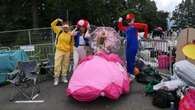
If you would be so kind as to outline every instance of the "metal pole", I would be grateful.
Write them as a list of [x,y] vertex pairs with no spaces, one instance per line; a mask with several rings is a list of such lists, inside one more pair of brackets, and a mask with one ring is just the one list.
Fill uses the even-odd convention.
[[54,32],[50,31],[52,32],[51,41],[52,39],[52,48],[53,46],[52,51],[53,56],[55,52],[55,39],[54,35],[55,37]]
[[45,27],[41,28],[34,28],[30,29],[16,30],[4,31],[0,31],[0,33],[8,33],[21,32],[25,32],[31,30],[35,30],[33,31],[39,30],[52,29],[49,27]]
[[67,22],[69,25],[69,17],[68,8],[66,12],[67,16]]
[[29,29],[28,32],[29,42],[30,46],[32,44],[31,39],[31,31]]
[[[29,44],[27,45],[31,45],[32,44],[31,39],[31,31],[29,29],[28,32]],[[30,56],[34,55],[33,54],[32,50],[31,52],[30,50]]]
[[169,71],[173,76],[172,71],[172,43],[170,46],[170,53],[169,57],[170,57],[169,61],[170,65],[169,67]]

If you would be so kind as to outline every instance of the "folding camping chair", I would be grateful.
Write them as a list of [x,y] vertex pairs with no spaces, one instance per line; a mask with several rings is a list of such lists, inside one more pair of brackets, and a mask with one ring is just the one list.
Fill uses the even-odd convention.
[[49,55],[48,58],[48,62],[46,66],[44,67],[47,71],[49,74],[53,74],[54,66],[54,56],[53,55]]
[[41,81],[44,81],[49,80],[53,78],[54,64],[54,57],[51,55],[49,55],[47,61],[41,63],[40,68],[40,76],[42,76],[41,79]]
[[[37,84],[38,70],[37,62],[35,61],[20,61],[17,63],[17,67],[16,70],[11,73],[8,74],[8,81],[11,82],[12,85],[14,89],[11,95],[10,100],[10,101],[14,101],[18,93],[19,93],[25,97],[28,101],[32,101],[33,100],[39,95],[40,89],[38,85]],[[17,94],[15,93],[17,90]]]

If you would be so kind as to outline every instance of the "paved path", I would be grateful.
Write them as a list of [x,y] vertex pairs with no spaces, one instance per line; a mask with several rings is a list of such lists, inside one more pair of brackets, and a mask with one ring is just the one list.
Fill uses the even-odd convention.
[[0,110],[162,110],[152,106],[151,100],[152,101],[151,97],[147,96],[144,96],[144,85],[140,84],[136,82],[133,82],[130,94],[124,95],[117,101],[112,101],[108,99],[102,98],[100,98],[90,103],[78,102],[66,96],[65,91],[64,93],[66,85],[62,84],[56,87],[53,87],[53,82],[51,81],[47,81],[40,84],[41,89],[41,93],[38,99],[42,99],[46,101],[44,103],[34,104],[17,104],[8,101],[9,96],[12,89],[11,89],[10,85],[0,87]]

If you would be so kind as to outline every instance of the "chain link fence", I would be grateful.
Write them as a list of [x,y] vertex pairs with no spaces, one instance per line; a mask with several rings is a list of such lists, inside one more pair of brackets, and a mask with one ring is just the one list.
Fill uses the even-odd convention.
[[0,49],[3,50],[11,50],[24,49],[28,55],[30,59],[42,60],[47,59],[49,55],[53,55],[54,53],[54,47],[55,35],[50,28],[39,28],[37,29],[30,29],[22,30],[6,31],[0,32]]
[[[4,31],[0,32],[0,50],[13,50],[22,49],[26,52],[30,59],[34,59],[39,61],[41,60],[45,60],[52,56],[54,56],[55,48],[55,34],[51,29],[50,27],[45,27],[47,28],[40,28],[30,29],[20,30],[8,31]],[[96,26],[92,25],[90,27],[90,32],[91,32],[96,29]],[[71,30],[75,28],[75,25],[71,26],[70,25]]]
[[[43,61],[54,56],[55,48],[55,35],[52,31],[51,28],[38,28],[36,29],[17,30],[11,31],[6,31],[0,32],[0,49],[3,50],[11,50],[24,49],[26,52],[30,59],[34,59],[39,61]],[[175,41],[169,39],[157,40],[151,39],[153,40],[140,40],[140,49],[138,53],[138,55],[148,62],[152,65],[158,67],[161,65],[160,60],[160,55],[166,55],[168,58],[165,63],[166,65],[165,69],[170,69],[171,64],[172,60],[172,53],[173,53],[170,45],[170,41]],[[120,51],[119,54],[124,57],[123,53],[124,54],[123,50],[124,46],[122,46]],[[91,26],[91,28],[90,32],[91,32],[97,28],[95,26]],[[71,26],[71,30],[72,29],[76,26]]]

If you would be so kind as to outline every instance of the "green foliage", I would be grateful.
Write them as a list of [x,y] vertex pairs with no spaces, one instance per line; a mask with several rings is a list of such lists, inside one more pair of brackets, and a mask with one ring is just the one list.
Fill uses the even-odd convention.
[[194,21],[195,15],[195,0],[185,0],[185,1],[183,0],[182,3],[179,4],[176,8],[173,13],[173,15],[172,19],[175,20],[175,24],[177,25],[177,28],[184,28],[188,26],[195,27],[195,19]]
[[91,24],[98,25],[103,25],[110,26],[112,23],[114,17],[116,22],[120,16],[123,16],[130,12],[135,13],[136,15],[136,21],[148,23],[151,29],[156,25],[166,27],[166,23],[164,23],[167,17],[161,17],[158,15],[162,15],[167,12],[158,12],[155,2],[150,0],[129,0],[126,2],[123,0],[0,0],[0,15],[1,13],[0,19],[2,20],[0,23],[0,31],[6,30],[23,29],[29,28],[44,27],[49,27],[51,22],[55,19],[59,17],[65,20],[68,19],[71,24],[75,24],[79,19],[83,18],[89,20]]
[[128,13],[132,13],[136,14],[136,21],[139,22],[143,22],[148,24],[150,29],[151,30],[155,28],[156,26],[160,26],[161,27],[165,30],[167,29],[167,22],[166,18],[168,17],[168,12],[161,11],[157,11],[156,3],[154,1],[148,0],[128,0],[128,6],[127,4],[128,9],[124,10],[122,14],[125,15]]

